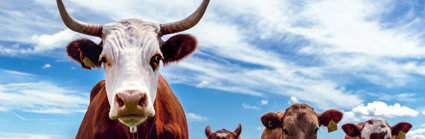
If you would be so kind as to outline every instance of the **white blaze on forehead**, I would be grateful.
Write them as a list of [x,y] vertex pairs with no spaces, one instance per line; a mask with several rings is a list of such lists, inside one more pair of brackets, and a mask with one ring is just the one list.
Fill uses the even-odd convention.
[[155,53],[160,52],[159,39],[158,35],[159,29],[159,24],[144,21],[137,19],[125,19],[127,20],[122,20],[115,23],[104,25],[103,30],[103,49],[101,57],[106,57],[108,63],[104,64],[105,78],[105,83],[108,100],[111,106],[110,117],[117,108],[114,104],[115,97],[117,93],[122,93],[126,91],[131,90],[143,93],[146,93],[148,103],[147,108],[147,115],[152,116],[155,114],[153,106],[154,99],[155,101],[158,78],[158,70],[153,71],[150,62],[151,58]]
[[365,122],[364,127],[361,134],[365,139],[370,139],[371,134],[378,133],[386,132],[387,133],[384,139],[390,139],[391,135],[391,130],[389,126],[388,125],[387,121],[379,118],[372,118],[374,119],[370,119],[371,123],[367,122]]
[[223,138],[227,137],[227,133],[216,133],[216,136],[222,138]]

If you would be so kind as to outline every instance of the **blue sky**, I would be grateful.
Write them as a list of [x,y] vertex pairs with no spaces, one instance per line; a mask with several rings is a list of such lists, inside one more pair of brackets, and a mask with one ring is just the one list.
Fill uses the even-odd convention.
[[[205,138],[204,129],[209,124],[214,131],[224,128],[234,130],[238,123],[242,123],[242,137],[249,139],[260,138],[263,127],[259,120],[262,114],[270,111],[277,112],[285,109],[294,102],[304,102],[314,107],[318,113],[334,107],[344,112],[344,119],[337,126],[350,122],[356,123],[374,117],[385,118],[391,126],[400,121],[407,121],[414,124],[406,138],[425,139],[425,17],[425,2],[418,0],[407,1],[385,0],[370,1],[366,0],[318,0],[314,1],[302,0],[211,0],[205,16],[197,26],[185,32],[196,36],[199,43],[198,50],[190,57],[181,62],[160,68],[161,74],[167,79],[183,106],[188,120],[190,138]],[[98,42],[99,39],[72,32],[65,27],[59,17],[55,1],[49,0],[1,0],[0,5],[0,115],[0,138],[74,138],[89,101],[89,92],[98,81],[104,79],[103,70],[85,70],[66,56],[64,49],[67,43],[78,38],[87,37]],[[125,18],[137,18],[160,23],[176,21],[187,16],[202,2],[197,0],[65,0],[64,2],[72,16],[82,21],[100,24],[110,23]],[[324,128],[320,128],[318,138],[342,139],[344,135],[342,130],[330,133]]]

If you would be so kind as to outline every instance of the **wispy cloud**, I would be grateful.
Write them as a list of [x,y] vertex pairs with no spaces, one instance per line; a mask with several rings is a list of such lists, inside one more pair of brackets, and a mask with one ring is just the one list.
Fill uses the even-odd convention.
[[6,111],[8,110],[4,107],[0,106],[0,111]]
[[40,134],[36,134],[20,133],[0,132],[1,139],[45,139],[58,138],[56,137],[62,138],[60,137],[64,138],[62,136],[52,135]]
[[260,106],[264,105],[268,105],[269,104],[268,100],[261,100],[260,102]]
[[250,105],[243,103],[242,106],[244,109],[251,109],[255,110],[259,110],[261,109],[257,106]]
[[84,112],[87,107],[88,103],[88,96],[76,93],[70,89],[61,88],[49,82],[43,81],[39,82],[17,83],[0,84],[0,99],[1,103],[0,106],[10,109],[20,110],[29,112],[46,113],[56,113],[65,114],[75,112]]
[[291,95],[290,100],[288,103],[289,104],[298,103],[299,101],[296,97],[292,96]]
[[41,67],[44,69],[51,68],[51,64],[46,64]]
[[31,74],[15,71],[5,70],[7,71],[0,70],[0,75],[4,75],[4,73],[15,73],[11,76],[4,76],[4,78],[13,82],[5,83],[0,82],[0,102],[0,108],[2,111],[17,110],[29,112],[44,113],[51,113],[66,114],[76,112],[84,112],[87,107],[88,103],[88,95],[85,95],[74,90],[58,86],[48,81],[39,80],[33,77],[38,77]]
[[209,119],[205,116],[204,116],[194,113],[188,112],[190,113],[186,113],[186,117],[188,121],[197,122],[203,122]]
[[392,118],[405,116],[414,117],[418,116],[419,112],[416,111],[406,106],[401,106],[398,102],[393,105],[389,105],[383,102],[379,101],[375,101],[370,103],[369,103],[365,106],[363,104],[354,108],[350,111],[344,113],[344,121],[352,122],[357,121],[363,120],[367,120],[371,118],[380,117],[385,117]]
[[416,98],[414,93],[409,93],[393,94],[382,93],[380,94],[373,94],[371,95],[376,96],[381,100],[389,101],[391,100],[395,100],[401,102],[399,101],[406,102],[416,102],[417,96]]
[[15,116],[21,119],[21,120],[25,120],[26,119],[22,116],[16,113],[15,112]]
[[425,139],[425,128],[420,128],[409,132],[408,133],[407,135],[414,139]]
[[263,129],[263,127],[257,126],[257,131],[262,131]]

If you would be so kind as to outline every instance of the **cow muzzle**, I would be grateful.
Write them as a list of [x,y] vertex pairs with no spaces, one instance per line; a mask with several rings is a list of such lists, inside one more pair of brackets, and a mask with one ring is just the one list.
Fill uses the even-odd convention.
[[148,117],[153,117],[155,113],[153,109],[153,106],[150,106],[148,97],[146,94],[139,91],[129,90],[122,92],[116,94],[113,102],[114,108],[111,109],[110,118],[113,119],[118,119],[119,121],[127,126],[132,127],[136,126],[141,123],[145,121]]

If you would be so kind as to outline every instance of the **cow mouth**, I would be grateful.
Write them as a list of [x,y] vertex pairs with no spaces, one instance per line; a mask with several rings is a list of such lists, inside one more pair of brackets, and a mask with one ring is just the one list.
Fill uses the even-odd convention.
[[129,127],[133,127],[138,125],[143,122],[147,119],[147,116],[134,114],[128,114],[130,115],[125,115],[118,117],[118,120],[125,125]]

